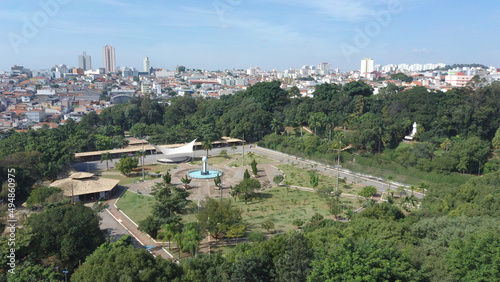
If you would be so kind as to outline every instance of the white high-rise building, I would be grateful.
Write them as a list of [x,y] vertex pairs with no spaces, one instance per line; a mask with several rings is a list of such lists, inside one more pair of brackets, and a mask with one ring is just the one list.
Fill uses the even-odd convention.
[[150,64],[149,57],[146,57],[144,60],[143,64],[144,70],[144,72],[148,72],[146,73],[150,74]]
[[91,56],[87,55],[86,52],[83,52],[83,55],[79,55],[78,57],[79,61],[79,68],[83,69],[85,71],[90,70],[92,69],[91,60]]
[[103,47],[103,57],[104,67],[106,71],[106,73],[115,73],[116,71],[115,49],[115,48],[109,45],[105,45],[107,46]]
[[374,71],[374,60],[370,58],[366,58],[362,60],[361,61],[360,76],[362,77],[366,77],[368,73],[369,74]]

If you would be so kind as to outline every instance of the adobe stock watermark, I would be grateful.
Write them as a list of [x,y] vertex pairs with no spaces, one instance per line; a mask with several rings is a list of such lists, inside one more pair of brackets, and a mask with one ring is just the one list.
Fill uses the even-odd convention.
[[54,18],[59,13],[61,5],[69,3],[72,0],[40,0],[38,4],[42,10],[36,12],[30,17],[22,16],[21,19],[22,23],[20,32],[9,32],[7,35],[11,46],[15,52],[15,53],[19,53],[21,45],[29,43],[29,39],[34,38],[38,33],[40,28],[45,27],[49,22],[50,18]]
[[15,274],[16,262],[16,247],[15,249],[16,241],[16,226],[17,220],[15,216],[16,208],[15,204],[16,180],[15,176],[16,170],[13,168],[9,168],[7,172],[8,172],[7,185],[8,183],[8,196],[7,200],[8,204],[8,217],[6,229],[9,233],[8,238],[8,245],[9,247],[7,257],[7,265],[9,266],[8,273]]
[[348,63],[351,63],[351,55],[361,53],[361,49],[366,48],[370,44],[371,40],[377,36],[381,33],[383,28],[387,27],[391,22],[392,16],[400,13],[403,9],[399,0],[386,0],[387,8],[378,12],[372,12],[373,19],[365,24],[364,28],[362,29],[358,27],[354,28],[355,34],[352,44],[344,42],[340,43],[340,48],[342,52]]
[[243,0],[217,0],[213,2],[212,2],[215,12],[219,18],[220,21],[225,23],[226,21],[226,13],[231,12],[233,12],[236,8],[242,4]]

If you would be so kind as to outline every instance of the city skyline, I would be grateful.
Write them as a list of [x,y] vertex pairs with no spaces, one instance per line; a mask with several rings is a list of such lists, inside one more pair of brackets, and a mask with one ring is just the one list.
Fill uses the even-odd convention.
[[15,64],[37,69],[42,69],[61,64],[78,67],[75,57],[84,49],[89,56],[94,56],[93,68],[105,67],[99,56],[100,48],[108,44],[116,48],[116,66],[141,68],[145,57],[150,57],[151,67],[173,69],[179,64],[191,68],[217,70],[254,67],[281,70],[326,62],[343,71],[359,69],[359,61],[367,56],[373,58],[377,64],[473,63],[500,66],[500,62],[495,53],[498,42],[494,28],[500,21],[495,14],[500,4],[495,2],[407,1],[390,0],[386,1],[328,1],[313,0],[306,3],[297,0],[245,1],[218,0],[209,2],[193,1],[189,5],[170,2],[148,1],[137,4],[133,1],[95,0],[80,2],[61,0],[42,0],[28,7],[15,1],[4,1],[0,19],[4,30],[4,40],[0,44],[0,51],[4,56],[0,65],[0,69],[8,69]]

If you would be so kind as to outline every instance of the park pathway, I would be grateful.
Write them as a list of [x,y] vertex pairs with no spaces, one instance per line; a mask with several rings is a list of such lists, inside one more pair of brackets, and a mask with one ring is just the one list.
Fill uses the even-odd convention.
[[123,186],[118,186],[118,189],[114,193],[110,199],[106,202],[107,206],[106,211],[119,223],[143,246],[151,253],[155,256],[160,256],[166,259],[173,259],[173,256],[165,250],[162,246],[161,242],[156,241],[148,235],[139,230],[137,224],[117,208],[116,203],[124,192],[128,189]]

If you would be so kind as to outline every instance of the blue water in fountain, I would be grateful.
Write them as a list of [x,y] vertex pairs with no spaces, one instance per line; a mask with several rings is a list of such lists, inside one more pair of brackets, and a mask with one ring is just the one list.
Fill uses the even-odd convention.
[[218,174],[219,175],[222,176],[222,172],[219,171],[207,170],[208,174],[202,174],[202,170],[196,170],[198,171],[193,171],[188,173],[188,176],[192,178],[201,179],[205,179],[216,178]]

